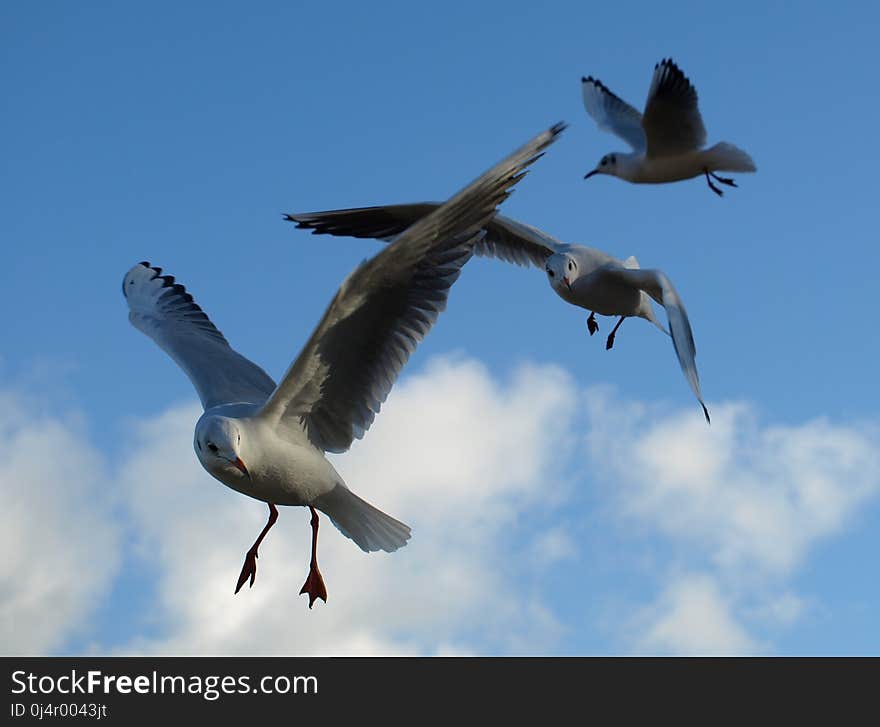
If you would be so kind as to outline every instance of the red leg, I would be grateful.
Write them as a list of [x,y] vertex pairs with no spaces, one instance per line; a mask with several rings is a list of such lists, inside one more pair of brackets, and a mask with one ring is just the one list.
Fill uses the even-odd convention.
[[243,567],[236,586],[235,593],[237,594],[247,580],[250,579],[250,588],[254,584],[256,572],[256,560],[258,556],[258,548],[267,533],[277,520],[278,516],[278,512],[274,504],[270,503],[268,505],[270,512],[267,523],[256,540],[253,545],[247,553]]
[[311,609],[316,599],[321,598],[326,604],[327,600],[327,591],[322,577],[318,568],[316,551],[317,547],[318,528],[319,524],[318,515],[315,509],[310,506],[311,515],[312,515],[310,523],[312,528],[312,548],[309,574],[299,594],[307,593],[309,598],[309,608]]

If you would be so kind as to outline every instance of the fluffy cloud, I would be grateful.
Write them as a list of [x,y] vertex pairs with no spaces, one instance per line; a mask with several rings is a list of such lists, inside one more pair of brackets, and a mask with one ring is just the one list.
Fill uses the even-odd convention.
[[[363,554],[323,517],[318,554],[331,599],[309,611],[299,591],[308,569],[310,538],[307,509],[286,507],[260,550],[256,586],[232,595],[245,553],[266,520],[267,507],[223,487],[201,469],[192,450],[192,429],[200,412],[196,403],[176,406],[146,421],[134,422],[120,466],[110,473],[77,419],[46,415],[18,397],[0,394],[0,436],[5,509],[0,516],[0,546],[13,557],[3,561],[2,634],[5,651],[37,653],[61,649],[77,633],[96,639],[87,629],[100,601],[111,597],[119,552],[128,552],[127,570],[150,587],[128,633],[94,648],[125,653],[370,654],[546,653],[590,643],[607,652],[690,653],[750,653],[772,651],[772,633],[796,627],[804,614],[822,606],[820,594],[797,594],[795,578],[818,541],[843,533],[880,489],[880,435],[875,425],[843,426],[820,418],[786,428],[764,424],[752,406],[741,403],[714,406],[711,428],[696,410],[679,411],[627,400],[605,387],[578,388],[568,374],[553,366],[523,366],[502,382],[472,359],[440,358],[398,383],[366,438],[333,462],[354,492],[413,527],[411,544],[394,554]],[[125,550],[116,522],[129,527]],[[610,637],[605,647],[596,641],[598,632]]]
[[[395,389],[366,437],[334,463],[353,491],[413,526],[413,540],[396,554],[363,554],[322,517],[318,559],[329,590],[329,604],[318,602],[310,613],[298,592],[308,570],[309,545],[308,510],[281,507],[281,516],[260,550],[256,587],[231,595],[244,554],[266,519],[266,506],[229,491],[200,470],[191,449],[192,428],[199,411],[193,405],[174,409],[141,426],[122,480],[142,539],[140,551],[159,572],[157,619],[164,625],[158,638],[136,640],[121,647],[124,652],[199,653],[380,654],[550,651],[561,628],[541,597],[530,564],[535,560],[567,556],[573,546],[561,528],[548,535],[520,520],[540,520],[565,497],[563,490],[546,493],[545,483],[560,480],[553,475],[565,464],[574,405],[569,377],[554,367],[522,367],[506,385],[493,381],[484,367],[474,361],[449,359],[433,361],[424,372],[404,380]],[[516,527],[517,538],[505,536]]]
[[120,533],[111,509],[103,460],[86,439],[83,423],[74,416],[65,418],[42,413],[41,403],[9,392],[0,392],[0,477],[4,504],[0,514],[0,550],[5,554],[0,563],[0,641],[4,654],[37,654],[54,649],[85,624],[107,590],[119,564]]
[[711,576],[691,574],[673,579],[652,605],[640,610],[636,618],[637,650],[644,653],[668,653],[714,655],[718,654],[755,653],[761,649],[737,621],[731,609],[730,601],[721,591],[716,581]]
[[666,581],[658,600],[641,614],[642,631],[630,637],[636,648],[680,652],[753,651],[757,642],[745,631],[745,621],[792,624],[804,610],[803,598],[779,589],[794,575],[817,541],[842,532],[866,502],[880,492],[880,436],[875,425],[840,426],[821,418],[787,427],[762,425],[753,407],[740,403],[714,407],[712,427],[707,427],[697,411],[668,413],[616,398],[608,388],[595,388],[586,395],[590,421],[588,445],[618,516],[672,549],[666,569],[657,575]]

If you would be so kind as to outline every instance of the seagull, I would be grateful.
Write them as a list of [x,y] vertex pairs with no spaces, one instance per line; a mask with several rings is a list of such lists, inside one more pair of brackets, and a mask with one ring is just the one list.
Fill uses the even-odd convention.
[[723,192],[712,180],[733,187],[737,186],[732,178],[718,176],[715,171],[756,172],[755,163],[746,152],[727,142],[721,142],[708,149],[703,149],[706,142],[706,132],[698,107],[697,93],[690,81],[670,58],[656,64],[643,114],[614,94],[599,80],[591,76],[582,78],[583,101],[587,112],[601,128],[617,135],[632,147],[633,153],[615,152],[604,155],[595,168],[584,176],[585,180],[597,174],[607,174],[635,183],[658,183],[678,181],[704,175],[711,190],[721,197]]
[[350,490],[324,454],[345,451],[368,430],[404,364],[446,306],[447,297],[489,219],[534,162],[566,127],[559,123],[539,135],[399,235],[393,244],[359,266],[344,280],[316,328],[277,386],[263,369],[234,350],[183,286],[146,261],[127,271],[122,284],[131,323],[161,347],[184,370],[196,388],[204,410],[195,427],[194,448],[201,464],[211,475],[230,488],[268,504],[269,520],[247,553],[234,593],[248,580],[253,587],[259,546],[278,517],[277,505],[308,506],[312,531],[310,571],[300,593],[308,595],[310,609],[318,597],[327,602],[326,588],[317,563],[318,511],[325,513],[341,532],[365,551],[394,551],[408,543],[411,528],[371,505]]
[[[598,330],[595,313],[620,317],[606,341],[606,349],[612,348],[617,331],[627,317],[640,317],[652,323],[663,332],[669,334],[653,313],[652,299],[665,308],[674,349],[683,373],[702,408],[706,421],[710,421],[709,412],[703,400],[695,360],[696,352],[692,331],[684,304],[669,278],[661,270],[641,269],[634,255],[622,261],[600,250],[582,245],[564,243],[536,228],[497,213],[485,226],[485,235],[475,243],[475,255],[495,258],[523,266],[533,266],[543,269],[553,290],[567,302],[592,312],[586,323],[591,336]],[[440,206],[436,201],[410,204],[368,207],[285,215],[286,219],[314,233],[393,241],[419,219],[434,212]]]

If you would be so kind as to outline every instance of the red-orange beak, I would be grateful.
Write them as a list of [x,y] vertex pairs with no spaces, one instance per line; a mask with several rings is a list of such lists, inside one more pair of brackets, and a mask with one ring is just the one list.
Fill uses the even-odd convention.
[[237,456],[233,463],[246,477],[250,477],[249,473],[243,461]]
[[571,285],[569,280],[567,277],[563,277],[562,281],[571,292]]

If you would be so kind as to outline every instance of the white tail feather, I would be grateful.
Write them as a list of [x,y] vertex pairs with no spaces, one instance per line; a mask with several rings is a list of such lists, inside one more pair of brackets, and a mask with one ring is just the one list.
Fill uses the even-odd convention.
[[407,525],[384,513],[357,496],[344,485],[339,483],[329,492],[315,499],[314,506],[329,516],[332,522],[342,534],[351,539],[365,552],[381,551],[392,552],[406,545],[411,535],[411,530]]
[[720,142],[706,151],[706,153],[711,159],[711,171],[748,172],[755,172],[757,169],[755,164],[749,155],[745,152],[732,144],[725,142]]

